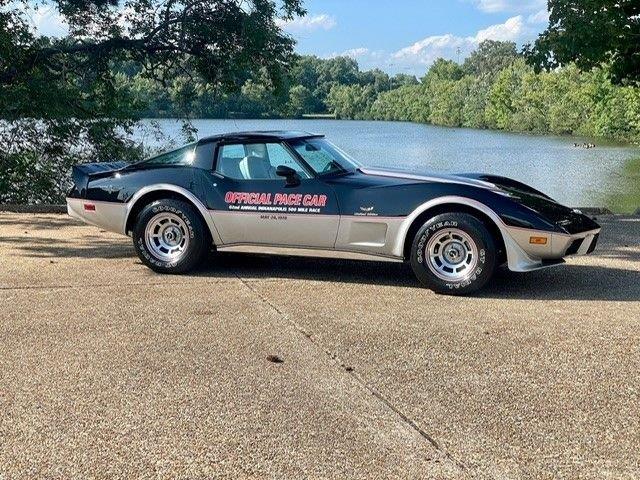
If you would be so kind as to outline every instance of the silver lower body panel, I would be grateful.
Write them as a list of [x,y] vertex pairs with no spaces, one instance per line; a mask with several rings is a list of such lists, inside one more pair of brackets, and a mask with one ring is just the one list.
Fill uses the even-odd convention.
[[[419,212],[406,217],[386,217],[371,215],[330,216],[326,215],[305,215],[266,213],[260,214],[207,211],[202,205],[196,204],[203,215],[212,234],[216,247],[222,250],[249,251],[265,253],[288,254],[286,250],[309,255],[324,256],[334,251],[339,258],[355,258],[384,259],[398,261],[404,260],[404,244],[409,228]],[[495,213],[475,201],[464,199],[464,204],[478,209],[490,217],[496,224],[501,232],[506,249],[508,268],[516,272],[525,272],[563,264],[562,258],[569,255],[585,255],[591,252],[600,229],[571,235],[506,226]],[[128,203],[104,202],[83,199],[67,198],[67,207],[69,215],[82,221],[116,233],[126,234],[125,225],[136,198]],[[546,237],[546,244],[533,244],[531,237]]]
[[127,204],[122,203],[94,201],[83,199],[67,198],[67,211],[70,216],[84,222],[104,229],[116,233],[123,234],[128,211]]

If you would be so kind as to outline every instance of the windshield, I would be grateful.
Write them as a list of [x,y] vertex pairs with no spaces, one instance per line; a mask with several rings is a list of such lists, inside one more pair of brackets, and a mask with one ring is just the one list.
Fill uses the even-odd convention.
[[360,165],[337,147],[326,140],[321,138],[306,139],[294,140],[290,142],[290,146],[295,150],[318,175],[326,175],[338,173],[344,173],[353,171]]

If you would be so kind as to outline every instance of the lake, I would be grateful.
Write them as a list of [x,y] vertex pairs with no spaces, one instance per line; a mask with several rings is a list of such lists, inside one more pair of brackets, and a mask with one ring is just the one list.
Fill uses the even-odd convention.
[[[492,131],[438,127],[413,123],[333,120],[193,120],[193,125],[201,136],[243,130],[293,129],[325,134],[327,138],[365,165],[394,167],[423,172],[484,172],[510,177],[528,184],[546,193],[562,203],[574,207],[606,207],[618,213],[631,213],[640,207],[640,148],[604,143],[600,141],[573,137],[535,136]],[[180,142],[181,136],[181,122],[170,119],[154,120],[163,134]],[[574,147],[574,143],[593,142],[597,148]],[[145,134],[147,145],[157,145],[157,140]],[[137,136],[145,135],[139,130]],[[152,120],[145,120],[148,126]]]

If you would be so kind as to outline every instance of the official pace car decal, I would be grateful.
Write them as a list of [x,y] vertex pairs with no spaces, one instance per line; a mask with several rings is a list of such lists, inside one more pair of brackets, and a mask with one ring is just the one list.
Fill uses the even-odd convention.
[[230,191],[225,194],[225,201],[229,210],[234,211],[276,212],[297,213],[321,213],[327,202],[327,195],[321,194],[277,193],[243,192],[236,192]]

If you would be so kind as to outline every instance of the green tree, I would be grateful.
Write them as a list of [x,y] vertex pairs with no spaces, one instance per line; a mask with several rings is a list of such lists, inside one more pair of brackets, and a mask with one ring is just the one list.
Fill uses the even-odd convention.
[[461,66],[455,62],[450,60],[446,60],[442,58],[438,58],[429,69],[425,76],[424,76],[421,83],[428,84],[433,81],[444,80],[459,80],[464,76],[464,72]]
[[592,129],[595,135],[623,140],[632,138],[640,141],[640,89],[631,86],[619,87],[611,84],[607,79],[608,72],[602,71],[595,74],[595,90],[594,94],[598,100],[594,106]]
[[347,57],[336,57],[322,61],[319,65],[317,86],[314,95],[323,105],[327,105],[327,98],[332,87],[340,85],[346,86],[358,84],[359,70],[357,62],[351,58]]
[[497,77],[489,92],[487,101],[486,116],[487,123],[489,127],[501,129],[510,129],[513,124],[513,116],[515,112],[514,99],[515,92],[520,91],[523,77],[530,70],[521,59],[500,72]]
[[391,78],[391,89],[398,88],[404,86],[411,85],[415,85],[419,84],[418,79],[414,75],[402,74],[397,74]]
[[[69,165],[76,162],[139,158],[143,149],[128,138],[142,110],[127,81],[122,81],[125,73],[113,67],[132,61],[140,65],[139,76],[167,83],[186,72],[188,79],[199,77],[220,91],[235,90],[256,72],[265,71],[273,85],[278,84],[290,60],[294,41],[278,27],[275,20],[305,13],[299,0],[202,0],[180,3],[157,0],[126,0],[122,2],[107,0],[53,0],[46,5],[55,7],[69,26],[70,36],[63,38],[47,38],[36,35],[29,26],[29,8],[34,5],[27,0],[0,0],[0,115],[4,120],[0,129],[0,160],[3,178],[0,202],[46,201],[61,200],[67,190]],[[174,92],[174,99],[180,99],[187,86],[183,83]]]
[[371,109],[371,115],[373,119],[384,120],[411,121],[425,123],[429,122],[429,115],[430,111],[429,98],[423,85],[419,84],[415,85],[405,85],[393,90],[381,93],[372,104]]
[[296,84],[302,85],[312,92],[317,88],[320,74],[320,65],[325,61],[315,56],[305,55],[303,56],[296,56],[291,66],[290,75],[292,81]]
[[600,66],[603,62],[612,65],[609,71],[614,82],[619,83],[626,81],[640,82],[640,3],[636,0],[549,0],[550,21],[548,27],[533,44],[525,47],[525,53],[530,63],[538,68],[550,70],[574,61],[582,70]]
[[363,72],[359,72],[359,83],[362,85],[372,85],[376,93],[378,93],[390,90],[392,85],[391,80],[388,74],[379,69],[374,69],[367,71]]
[[466,98],[468,94],[471,79],[467,77],[457,80],[444,80],[432,81],[429,86],[430,110],[429,121],[434,124],[455,127],[463,126],[463,111]]
[[591,124],[595,103],[595,82],[593,74],[582,74],[576,65],[573,64],[546,75],[545,90],[554,100],[549,102],[548,109],[545,113],[548,119],[548,129],[551,133],[560,134],[570,134],[591,135],[595,134]]
[[522,76],[517,90],[513,92],[512,98],[513,114],[511,119],[511,123],[508,127],[510,130],[528,132],[541,133],[548,131],[548,120],[547,116],[549,107],[555,101],[557,92],[547,86],[552,85],[553,75],[549,74],[538,75],[531,69],[527,69]]
[[302,85],[296,85],[289,90],[288,115],[295,117],[301,117],[302,115],[313,111],[315,104],[315,100],[310,90],[306,87]]
[[174,115],[172,100],[167,89],[160,83],[150,78],[138,74],[127,80],[128,88],[135,102],[141,105],[139,113],[142,117],[161,117]]
[[478,48],[470,54],[464,62],[462,67],[465,73],[475,76],[494,76],[501,71],[512,64],[519,56],[514,42],[510,42],[489,40],[485,40],[479,44]]
[[467,93],[462,111],[462,126],[473,128],[487,128],[487,123],[486,116],[487,100],[491,84],[487,77],[485,76],[479,78],[475,77],[465,77],[469,83]]
[[376,94],[372,85],[363,86],[357,85],[334,85],[331,89],[327,98],[327,104],[332,112],[339,118],[350,119],[363,119],[369,117],[371,107],[376,98]]

